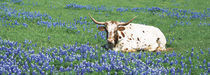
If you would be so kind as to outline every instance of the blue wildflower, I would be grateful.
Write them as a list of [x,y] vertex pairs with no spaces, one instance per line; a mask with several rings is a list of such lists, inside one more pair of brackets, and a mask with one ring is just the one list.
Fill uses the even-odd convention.
[[201,54],[204,54],[203,50],[201,48],[200,50]]
[[29,26],[25,23],[23,23],[24,28],[25,27],[27,27]]
[[204,59],[203,62],[204,65],[206,63],[206,59]]
[[191,52],[191,57],[193,57],[193,54],[195,53]]
[[189,61],[191,65],[192,64],[191,57],[189,57]]
[[34,70],[33,69],[32,75],[37,75],[37,72]]
[[63,66],[60,67],[60,72],[64,72],[65,71]]

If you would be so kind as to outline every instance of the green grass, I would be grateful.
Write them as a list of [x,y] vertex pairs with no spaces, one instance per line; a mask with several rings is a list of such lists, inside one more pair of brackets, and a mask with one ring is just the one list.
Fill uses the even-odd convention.
[[[153,15],[148,12],[143,13],[133,12],[126,12],[122,13],[116,12],[99,12],[90,10],[82,9],[68,9],[64,8],[66,4],[74,3],[84,5],[100,6],[102,5],[109,8],[114,7],[152,7],[169,8],[190,9],[196,12],[202,12],[207,9],[210,5],[208,0],[150,0],[114,0],[116,1],[110,0],[77,0],[73,1],[65,0],[23,0],[24,6],[19,3],[14,4],[7,1],[7,0],[0,1],[0,2],[4,2],[8,3],[7,7],[8,6],[12,8],[20,9],[24,8],[25,11],[33,12],[38,11],[41,13],[46,13],[54,18],[54,22],[56,19],[60,20],[64,22],[73,22],[74,19],[79,19],[80,17],[84,17],[91,13],[94,18],[100,21],[104,21],[113,20],[119,21],[123,20],[126,21],[137,15],[139,16],[132,22],[136,23],[140,23],[155,26],[161,29],[161,30],[169,40],[176,39],[170,46],[168,41],[167,45],[168,43],[169,47],[174,48],[173,52],[174,51],[183,55],[184,55],[186,51],[190,51],[193,47],[198,54],[200,49],[204,49],[204,52],[208,52],[207,49],[210,48],[210,26],[198,26],[199,22],[205,23],[209,23],[210,21],[208,16],[206,20],[194,19],[181,19],[166,17],[162,18],[157,14]],[[88,33],[87,31],[83,31],[82,27],[80,27],[84,25],[77,25],[79,31],[82,31],[79,33],[77,33],[77,30],[70,30],[66,28],[62,27],[56,27],[48,28],[45,26],[38,26],[35,19],[32,21],[19,19],[19,22],[26,23],[29,25],[26,29],[24,26],[17,26],[13,28],[9,27],[2,26],[2,21],[0,21],[0,38],[15,41],[22,42],[27,39],[33,41],[33,43],[37,43],[37,47],[56,47],[61,46],[64,44],[73,44],[76,42],[83,44],[87,43],[89,41],[92,46],[98,45],[99,46],[106,44],[106,41],[101,39],[94,39],[97,30],[96,25],[91,21],[89,17],[88,17],[86,22],[90,23],[88,29],[93,29],[93,33]],[[179,24],[182,21],[191,23],[191,25],[183,25],[185,26],[180,25],[174,26],[174,25],[177,20]],[[207,59],[209,62],[209,56],[204,56],[200,59]],[[199,71],[193,70],[191,71],[195,73]],[[12,17],[9,19],[18,19]],[[48,40],[48,36],[50,36],[50,40]],[[163,66],[170,66],[167,64]],[[107,13],[110,16],[106,16]],[[0,15],[2,18],[3,14]],[[150,53],[149,51],[145,53]],[[170,51],[165,53],[172,52]],[[37,1],[37,6],[36,4]],[[38,52],[40,51],[35,51]],[[197,61],[192,61],[195,62]],[[179,67],[181,66],[176,66]]]

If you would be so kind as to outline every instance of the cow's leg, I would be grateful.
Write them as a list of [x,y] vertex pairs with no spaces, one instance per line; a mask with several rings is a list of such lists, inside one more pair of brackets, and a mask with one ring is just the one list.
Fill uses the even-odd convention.
[[160,40],[157,40],[158,48],[157,46],[156,51],[166,51],[165,45],[162,44]]
[[153,51],[150,49],[152,49],[150,45],[148,47],[144,48],[144,50]]
[[148,45],[147,49],[146,47],[145,50],[152,51],[156,51],[158,47],[158,44],[156,43],[151,45]]
[[113,49],[115,51],[121,51],[123,49],[124,45],[121,43],[117,44],[116,45]]

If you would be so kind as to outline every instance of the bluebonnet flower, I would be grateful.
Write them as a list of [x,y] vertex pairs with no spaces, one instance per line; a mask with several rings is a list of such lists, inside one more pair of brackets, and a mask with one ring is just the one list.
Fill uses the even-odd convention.
[[34,70],[33,69],[32,75],[37,75],[37,72]]
[[191,57],[193,57],[193,54],[195,53],[191,52]]
[[184,68],[185,63],[181,63],[182,68]]
[[207,67],[210,67],[210,62],[208,62]]
[[206,63],[206,59],[204,59],[203,62],[204,65]]
[[173,65],[173,61],[171,61],[170,63],[171,67]]
[[202,68],[202,65],[199,65],[199,68]]
[[201,54],[204,54],[202,49],[200,49]]
[[189,61],[191,65],[192,64],[191,57],[189,57]]
[[210,73],[210,68],[208,66],[208,72],[206,73]]
[[187,68],[187,64],[185,64],[185,68]]
[[48,42],[50,40],[50,36],[48,36]]
[[65,71],[63,66],[61,66],[60,69],[61,72],[64,72]]
[[24,28],[25,27],[27,27],[29,26],[25,23],[23,23]]
[[7,55],[5,54],[3,57],[4,61],[5,60],[7,59]]
[[194,48],[190,49],[193,51],[194,51]]

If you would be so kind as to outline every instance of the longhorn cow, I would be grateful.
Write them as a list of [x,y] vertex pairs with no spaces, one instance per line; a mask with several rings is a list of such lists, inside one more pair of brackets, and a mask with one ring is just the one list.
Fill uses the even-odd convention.
[[92,20],[95,23],[100,25],[104,25],[105,26],[100,26],[97,28],[101,31],[105,31],[107,34],[107,38],[108,46],[109,48],[114,50],[117,51],[130,52],[134,52],[138,50],[159,51],[165,51],[166,49],[165,47],[166,43],[166,39],[164,35],[160,30],[159,28],[152,26],[140,24],[130,23],[137,17],[135,17],[129,21],[125,23],[124,22],[112,21],[100,22],[96,20],[89,14],[89,16]]

